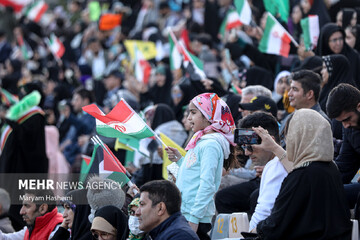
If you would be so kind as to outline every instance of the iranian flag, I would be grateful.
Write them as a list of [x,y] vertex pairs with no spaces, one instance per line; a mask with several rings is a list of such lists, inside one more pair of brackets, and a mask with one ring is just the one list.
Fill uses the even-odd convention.
[[49,47],[54,56],[58,58],[61,58],[65,52],[65,48],[63,44],[58,37],[57,37],[53,34],[52,33],[48,42]]
[[45,13],[48,8],[48,5],[44,2],[46,1],[35,1],[33,4],[29,5],[25,13],[25,14],[27,17],[29,19],[35,22],[39,22],[43,14]]
[[319,19],[317,15],[309,15],[308,17],[301,20],[301,26],[303,31],[304,41],[305,46],[306,50],[313,50],[317,45],[318,40],[320,31],[319,28]]
[[224,36],[225,34],[225,32],[237,27],[242,26],[242,21],[241,23],[240,17],[238,12],[234,10],[230,10],[227,14],[220,28],[220,32],[219,32],[221,36]]
[[[169,36],[170,42],[170,54],[171,52],[170,60],[171,64],[173,62],[178,63],[180,60],[180,64],[179,69],[180,67],[182,62],[185,68],[189,67],[190,64],[194,71],[194,72],[200,76],[200,79],[204,79],[207,77],[206,76],[203,69],[203,64],[201,60],[194,55],[193,55],[187,50],[182,42],[177,41],[176,37],[172,31],[170,31],[170,38]],[[173,56],[176,59],[172,60]],[[174,53],[174,56],[171,55]]]
[[259,44],[259,50],[264,53],[279,55],[286,57],[288,57],[290,49],[290,42],[292,41],[292,37],[277,20],[269,13],[268,14],[266,24],[262,39],[261,40]]
[[138,81],[143,83],[146,84],[148,83],[151,73],[152,68],[151,67],[150,63],[146,60],[140,50],[135,46],[135,67],[134,65],[135,71],[135,76]]
[[237,11],[239,15],[239,18],[242,24],[249,25],[252,19],[251,20],[252,12],[250,6],[247,0],[235,0],[235,6]]
[[154,132],[150,129],[144,121],[127,103],[124,99],[121,99],[119,103],[106,115],[94,104],[88,105],[83,107],[82,109],[89,114],[96,118],[96,129],[99,134],[107,137],[122,138],[127,137],[132,137],[137,139],[141,139],[154,136]]
[[98,174],[104,178],[111,179],[119,183],[121,187],[130,181],[126,174],[126,169],[111,151],[106,144],[101,145],[97,143],[94,147],[93,153],[90,161],[88,164],[84,159],[83,161],[80,174],[80,181],[84,182],[89,174]]
[[5,6],[9,6],[13,8],[16,13],[21,12],[24,7],[32,2],[32,0],[0,0],[0,5]]

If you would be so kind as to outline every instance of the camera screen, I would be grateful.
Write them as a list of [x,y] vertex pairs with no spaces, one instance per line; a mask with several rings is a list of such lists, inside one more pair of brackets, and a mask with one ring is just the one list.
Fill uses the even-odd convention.
[[260,142],[260,138],[253,130],[247,129],[235,129],[235,134],[234,139],[235,143],[242,145],[247,144],[259,144]]

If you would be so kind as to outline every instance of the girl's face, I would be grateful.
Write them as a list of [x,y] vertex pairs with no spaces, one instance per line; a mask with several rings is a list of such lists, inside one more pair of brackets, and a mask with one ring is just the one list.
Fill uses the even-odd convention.
[[329,78],[329,74],[326,66],[325,63],[323,63],[322,70],[321,69],[322,81],[323,79],[322,83],[323,87],[326,83],[327,84]]
[[351,31],[351,28],[349,27],[345,29],[346,38],[345,40],[348,45],[352,48],[354,48],[356,42],[356,38]]
[[200,110],[198,110],[196,106],[191,102],[189,105],[189,113],[188,118],[187,118],[194,133],[195,132],[205,129],[208,125],[209,127],[210,123],[203,115]]
[[330,37],[328,43],[330,49],[333,53],[338,54],[342,51],[343,47],[343,45],[344,41],[342,33],[339,30],[338,32],[334,32]]

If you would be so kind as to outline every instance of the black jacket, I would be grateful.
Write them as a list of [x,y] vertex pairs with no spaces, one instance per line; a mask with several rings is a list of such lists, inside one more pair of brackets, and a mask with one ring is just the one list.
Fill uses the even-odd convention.
[[189,224],[183,215],[179,212],[178,212],[172,215],[171,215],[171,216],[155,228],[149,232],[149,238],[155,240],[185,240],[183,239],[190,240],[199,240],[198,236],[196,234],[191,228]]

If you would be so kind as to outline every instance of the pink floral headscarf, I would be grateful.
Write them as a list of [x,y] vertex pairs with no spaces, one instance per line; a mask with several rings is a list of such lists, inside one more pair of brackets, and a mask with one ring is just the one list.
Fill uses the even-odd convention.
[[191,149],[195,147],[197,142],[203,135],[211,130],[215,131],[221,134],[228,140],[230,144],[234,145],[234,137],[233,133],[235,126],[233,118],[230,110],[226,103],[221,99],[214,93],[203,93],[193,98],[191,101],[201,112],[205,117],[211,124],[211,125],[202,130],[196,132],[186,147],[185,150]]

